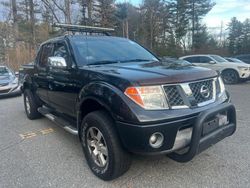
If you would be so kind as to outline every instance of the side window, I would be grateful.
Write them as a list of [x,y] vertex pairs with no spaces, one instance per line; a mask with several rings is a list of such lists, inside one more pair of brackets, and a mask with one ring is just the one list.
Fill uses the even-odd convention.
[[48,63],[48,56],[49,58],[52,54],[53,48],[53,44],[47,44],[43,45],[41,49],[41,53],[39,62],[39,66],[42,67],[46,67]]
[[183,59],[189,62],[192,63],[193,63],[193,58],[191,57],[188,57],[186,58]]
[[53,54],[52,56],[63,57],[66,61],[67,63],[69,60],[69,56],[65,43],[61,42],[63,43],[55,43]]
[[199,63],[200,62],[199,57],[188,57],[183,59],[191,63]]
[[212,59],[208,57],[204,56],[200,56],[200,63],[210,63],[208,62],[212,61]]

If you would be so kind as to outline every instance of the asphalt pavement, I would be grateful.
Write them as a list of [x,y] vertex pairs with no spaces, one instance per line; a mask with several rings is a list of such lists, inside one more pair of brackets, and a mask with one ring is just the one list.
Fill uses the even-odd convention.
[[0,99],[0,188],[6,188],[23,187],[27,188],[54,187],[66,188],[77,187],[136,187],[166,187],[170,188],[185,187],[191,188],[202,187],[230,187],[234,188],[239,187],[245,188],[250,187],[250,82],[236,85],[227,86],[237,110],[238,120],[238,125],[236,133],[232,136],[225,139],[202,153],[189,162],[184,164],[175,162],[164,156],[149,157],[133,155],[133,162],[129,171],[121,177],[115,180],[109,182],[105,182],[95,177],[91,172],[88,167],[79,142],[78,137],[72,135],[59,127],[45,118],[37,120],[28,120],[25,114],[23,104],[23,97],[17,97]]

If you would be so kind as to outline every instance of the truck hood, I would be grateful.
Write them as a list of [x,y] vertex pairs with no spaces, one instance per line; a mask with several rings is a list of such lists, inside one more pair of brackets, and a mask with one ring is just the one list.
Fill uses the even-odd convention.
[[99,65],[92,65],[88,67],[95,71],[100,72],[104,74],[121,78],[125,79],[137,85],[147,85],[162,84],[177,83],[193,81],[203,79],[209,78],[217,76],[216,72],[209,69],[205,68],[198,67],[191,64],[183,65],[176,63],[162,62],[157,61],[153,62],[144,62],[122,63],[111,64]]

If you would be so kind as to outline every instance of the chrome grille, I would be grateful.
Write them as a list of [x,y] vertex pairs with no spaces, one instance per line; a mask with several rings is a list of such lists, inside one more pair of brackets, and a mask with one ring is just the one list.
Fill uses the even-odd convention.
[[216,98],[216,95],[218,95],[220,91],[219,83],[217,83],[218,81],[216,77],[212,79],[199,81],[195,82],[185,83],[176,84],[164,85],[163,87],[169,106],[174,109],[184,108],[199,106],[203,106],[214,102]]
[[[205,81],[204,81],[192,83],[189,84],[190,88],[197,103],[200,103],[208,101],[212,99],[213,97],[213,80],[207,80]],[[204,85],[208,90],[209,92],[210,93],[208,97],[206,97],[202,96],[201,91],[201,90]]]
[[164,88],[168,101],[171,106],[183,106],[184,104],[183,98],[181,96],[179,92],[177,87],[179,87],[174,85],[172,86],[165,86]]

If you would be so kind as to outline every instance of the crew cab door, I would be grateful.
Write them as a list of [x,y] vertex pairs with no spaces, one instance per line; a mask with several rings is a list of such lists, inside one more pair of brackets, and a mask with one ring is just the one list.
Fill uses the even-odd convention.
[[72,68],[72,59],[70,53],[69,55],[69,50],[66,43],[63,41],[59,41],[55,43],[54,44],[54,49],[52,54],[51,57],[60,57],[64,58],[68,66],[64,67],[49,66],[48,70],[49,86],[48,94],[49,100],[50,105],[54,108],[59,112],[73,117],[76,116],[75,106],[76,106],[77,95],[79,91],[76,80],[77,70],[76,68]]
[[48,103],[48,93],[49,85],[47,77],[48,71],[47,73],[48,63],[48,57],[51,56],[53,49],[53,44],[49,43],[42,45],[37,56],[35,64],[34,81],[36,88],[36,93],[40,99],[46,103]]

